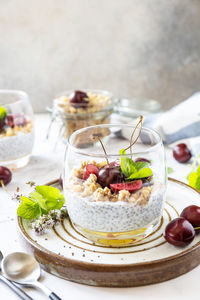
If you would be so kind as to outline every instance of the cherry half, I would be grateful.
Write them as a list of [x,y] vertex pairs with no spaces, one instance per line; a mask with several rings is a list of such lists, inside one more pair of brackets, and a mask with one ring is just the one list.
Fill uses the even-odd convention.
[[183,212],[179,215],[189,221],[192,225],[194,227],[200,227],[200,207],[195,205],[192,205],[187,207],[182,211]]
[[2,187],[2,183],[3,181],[3,185],[7,185],[11,180],[12,179],[12,175],[11,171],[7,168],[3,166],[0,166],[0,187]]
[[177,144],[174,148],[173,151],[173,155],[176,160],[181,163],[184,163],[190,160],[191,156],[192,156],[191,153],[186,144],[182,143],[181,144]]
[[9,127],[14,128],[15,124],[14,123],[14,119],[13,115],[7,115],[5,119],[5,125]]
[[76,108],[80,108],[81,107],[85,108],[87,105],[89,101],[88,95],[84,92],[76,90],[77,91],[74,91],[70,97],[70,104]]
[[173,220],[166,226],[164,236],[167,242],[173,245],[181,247],[185,246],[192,242],[195,236],[195,231],[193,227],[189,221],[181,217]]
[[91,174],[95,174],[97,177],[98,179],[99,172],[99,168],[95,165],[91,164],[87,164],[85,170],[84,176],[83,179],[86,180],[87,180],[90,175]]
[[137,181],[128,182],[124,182],[120,183],[110,184],[110,188],[111,188],[113,192],[118,192],[122,190],[126,190],[130,192],[134,192],[138,190],[142,187],[142,180],[135,180]]

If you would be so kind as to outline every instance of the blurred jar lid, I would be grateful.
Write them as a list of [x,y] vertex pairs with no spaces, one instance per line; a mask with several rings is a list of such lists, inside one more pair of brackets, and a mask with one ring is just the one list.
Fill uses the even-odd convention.
[[132,118],[137,117],[140,115],[144,115],[143,116],[160,112],[162,111],[161,105],[158,101],[151,99],[135,98],[129,99],[125,98],[121,98],[120,100],[119,98],[114,108],[114,112],[122,116],[128,117]]

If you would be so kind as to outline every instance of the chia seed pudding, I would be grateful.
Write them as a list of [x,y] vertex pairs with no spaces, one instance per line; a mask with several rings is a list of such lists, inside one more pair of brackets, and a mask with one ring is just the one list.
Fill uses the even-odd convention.
[[146,227],[150,224],[156,224],[161,217],[164,203],[165,190],[165,186],[159,182],[155,172],[153,178],[143,180],[142,184],[139,189],[132,192],[122,188],[120,191],[112,191],[112,185],[104,187],[99,182],[98,175],[93,173],[89,174],[88,178],[85,178],[85,167],[89,164],[97,167],[100,169],[106,167],[106,162],[98,163],[94,161],[92,162],[83,162],[80,168],[73,170],[73,174],[69,180],[65,192],[66,194],[68,213],[74,224],[88,230],[102,232],[125,232],[140,229]]
[[31,154],[34,142],[34,134],[33,125],[30,119],[26,118],[23,114],[14,114],[12,115],[8,115],[2,120],[0,120],[0,161],[4,162],[13,161],[27,156]]

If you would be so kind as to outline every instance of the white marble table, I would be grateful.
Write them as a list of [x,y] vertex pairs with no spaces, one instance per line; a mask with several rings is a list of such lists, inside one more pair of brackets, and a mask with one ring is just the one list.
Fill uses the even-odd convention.
[[[49,287],[61,297],[65,300],[71,299],[94,300],[111,299],[116,300],[120,299],[127,300],[158,300],[167,299],[180,300],[194,300],[199,299],[199,288],[200,266],[190,272],[178,278],[162,283],[148,286],[133,288],[102,288],[83,285],[63,280],[47,273],[43,272],[42,282]],[[63,164],[63,159],[65,147],[61,145],[55,152],[45,140],[45,135],[49,120],[48,115],[36,115],[36,142],[32,157],[29,165],[22,169],[17,170],[13,172],[13,180],[7,187],[8,192],[13,194],[18,186],[25,193],[30,189],[26,182],[32,180],[39,184],[44,184],[54,179],[58,178],[61,172]],[[1,189],[0,192],[0,249],[4,255],[14,251],[25,251],[20,244],[16,227],[16,211],[17,203],[10,198],[9,194]],[[190,170],[188,166],[177,163],[173,158],[170,150],[167,150],[167,164],[176,171],[170,175],[175,178],[186,182],[186,176]],[[0,281],[0,300],[14,300],[19,298],[6,286]],[[47,299],[41,292],[31,289],[26,289],[31,296],[37,300]]]

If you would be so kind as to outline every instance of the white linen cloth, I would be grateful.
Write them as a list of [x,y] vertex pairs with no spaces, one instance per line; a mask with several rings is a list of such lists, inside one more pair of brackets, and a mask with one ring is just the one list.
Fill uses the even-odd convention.
[[169,145],[170,144],[180,140],[200,136],[200,92],[197,92],[191,96],[191,97],[177,105],[168,111],[163,113],[147,116],[144,121],[144,126],[149,127],[157,131],[161,136],[164,142]]

